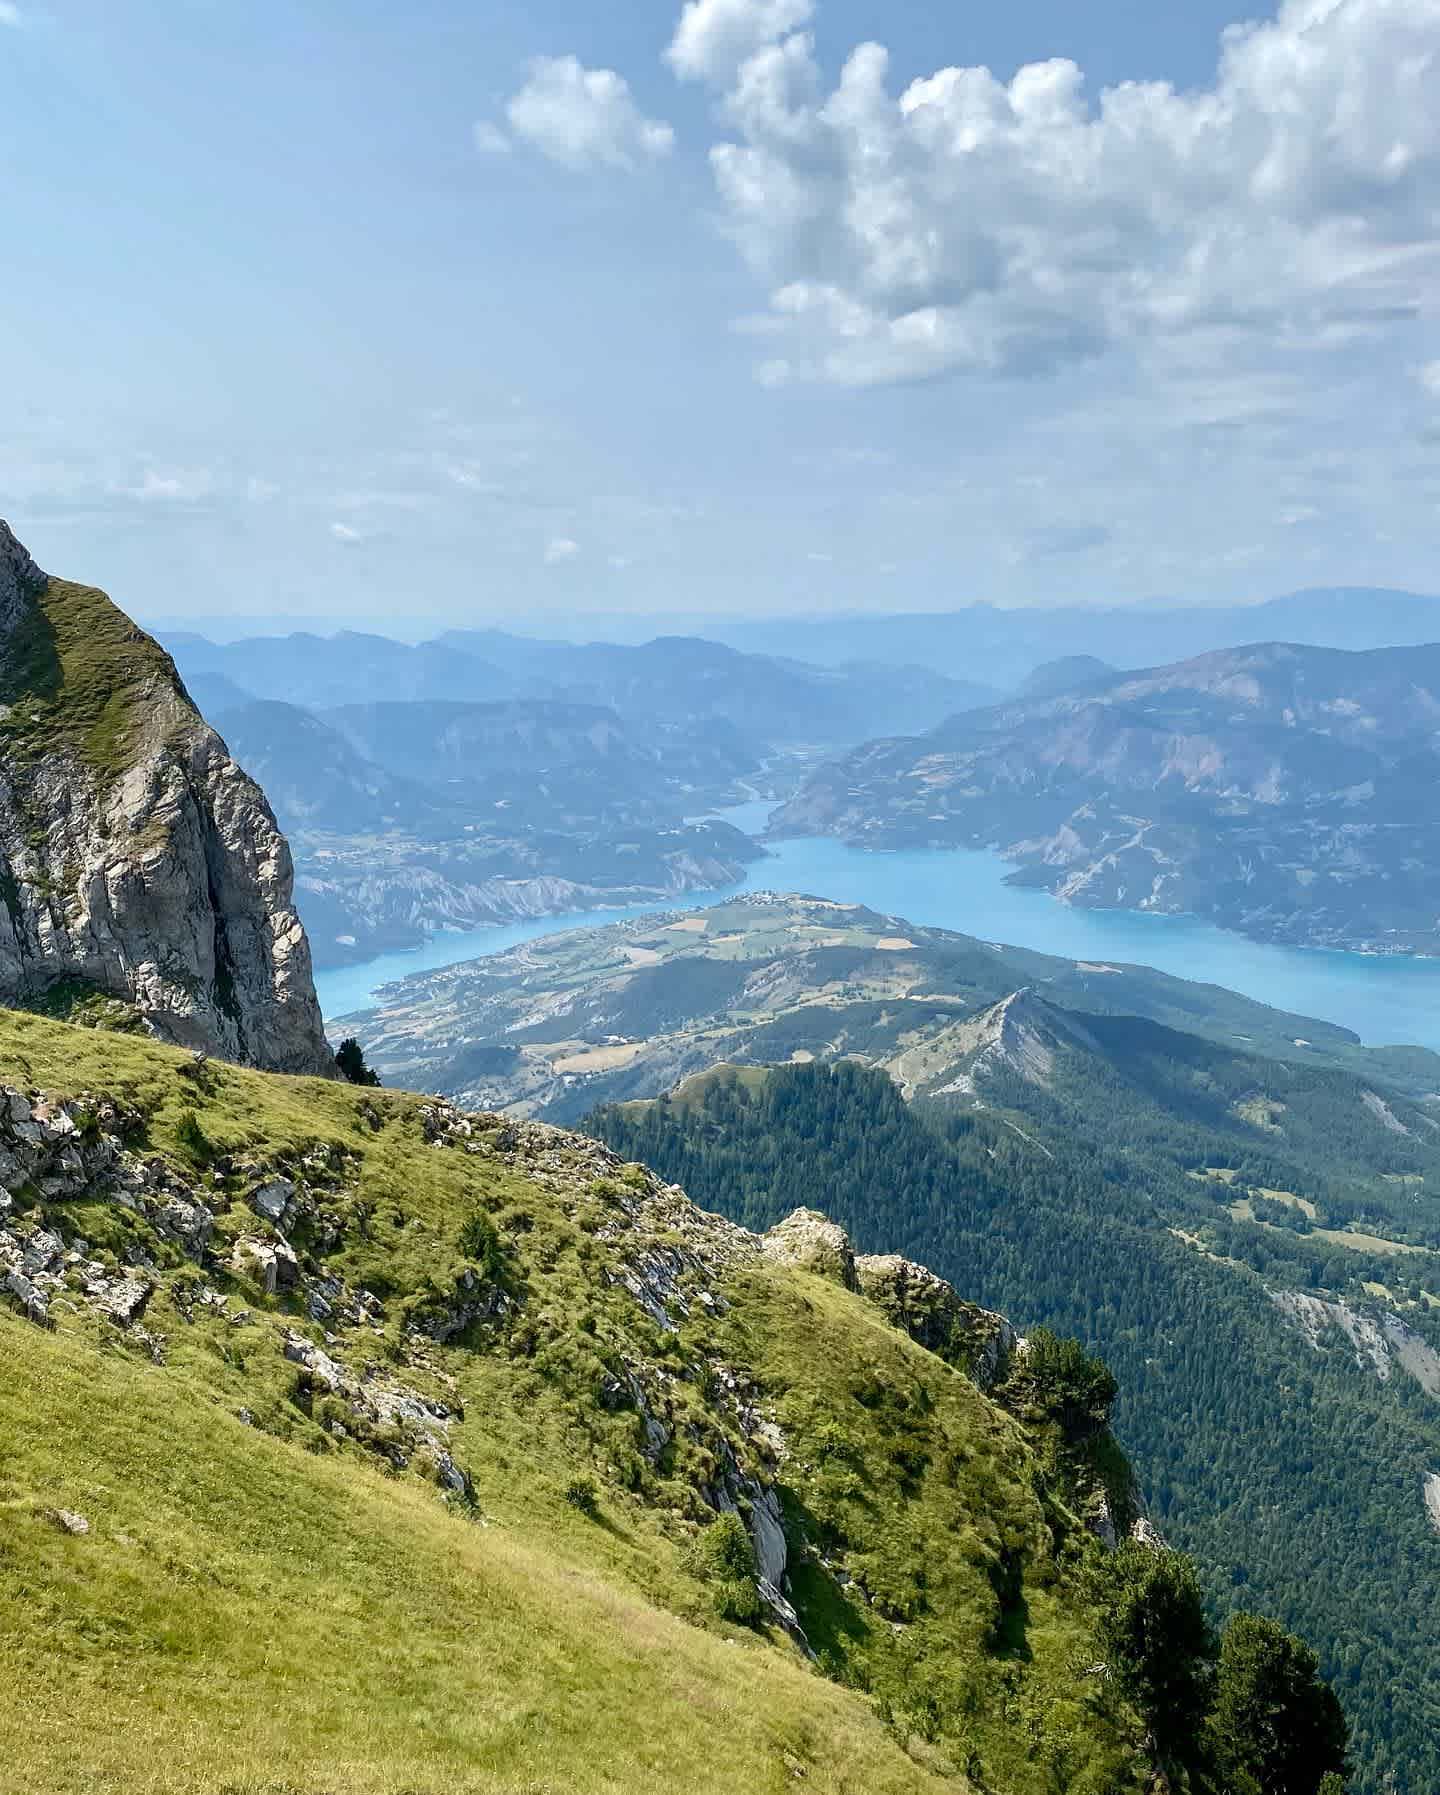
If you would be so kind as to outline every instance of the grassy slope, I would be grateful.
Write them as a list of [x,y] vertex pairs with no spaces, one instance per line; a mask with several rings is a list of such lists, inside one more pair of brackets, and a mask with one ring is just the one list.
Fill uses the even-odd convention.
[[[900,1752],[865,1705],[757,1642],[740,1648],[665,1614],[624,1583],[600,1530],[512,1513],[487,1529],[453,1516],[424,1485],[251,1431],[177,1376],[65,1340],[16,1339],[20,1324],[5,1321],[8,1372],[0,1398],[0,1429],[12,1444],[0,1488],[7,1523],[0,1548],[0,1620],[5,1684],[26,1700],[0,1706],[0,1762],[23,1766],[27,1791],[193,1790],[233,1785],[336,1790],[627,1790],[662,1774],[676,1787],[708,1791],[783,1788],[797,1763],[818,1789],[921,1791],[934,1781]],[[64,1535],[37,1512],[40,1501],[85,1512],[95,1531],[81,1540]]]
[[[384,1334],[352,1329],[329,1350],[465,1401],[451,1447],[474,1476],[479,1513],[443,1501],[433,1484],[329,1433],[302,1403],[277,1338],[281,1323],[322,1338],[297,1307],[213,1267],[204,1274],[249,1321],[179,1307],[197,1270],[101,1197],[42,1205],[47,1223],[113,1253],[141,1240],[163,1266],[144,1324],[169,1342],[160,1367],[110,1324],[62,1309],[51,1334],[0,1311],[0,1686],[26,1698],[0,1701],[0,1764],[22,1765],[28,1795],[104,1790],[493,1791],[745,1790],[908,1791],[968,1788],[967,1765],[989,1790],[1099,1795],[1138,1786],[1134,1720],[1082,1668],[1097,1655],[1074,1572],[1095,1549],[1069,1522],[1017,1425],[848,1293],[763,1263],[733,1274],[728,1313],[706,1313],[663,1339],[607,1277],[595,1227],[604,1200],[566,1170],[424,1145],[418,1099],[212,1067],[201,1088],[179,1074],[184,1057],[142,1041],[0,1014],[0,1081],[59,1094],[104,1093],[143,1112],[144,1135],[131,1145],[185,1168],[177,1127],[192,1107],[214,1148],[271,1162],[324,1145],[347,1150],[353,1172],[331,1200],[343,1232],[324,1269],[386,1290]],[[780,1477],[789,1522],[870,1586],[873,1608],[814,1561],[798,1569],[795,1594],[831,1681],[783,1640],[720,1622],[692,1561],[705,1452],[691,1441],[708,1414],[696,1370],[717,1355],[748,1368],[792,1447]],[[445,1347],[416,1347],[402,1320],[454,1277],[460,1221],[478,1209],[497,1220],[522,1300],[513,1319]],[[637,1416],[601,1410],[596,1382],[617,1354],[670,1372],[676,1443],[654,1467],[637,1455]],[[254,1224],[238,1182],[189,1172],[218,1214],[217,1242]],[[565,1499],[577,1473],[596,1478],[599,1513],[589,1519]],[[61,1507],[86,1515],[90,1534],[72,1538],[48,1517]]]
[[0,669],[0,699],[13,707],[0,725],[8,758],[22,765],[64,746],[104,784],[124,770],[133,730],[144,722],[148,708],[180,693],[179,680],[169,656],[98,589],[53,578],[38,590],[31,610],[6,647],[5,664]]

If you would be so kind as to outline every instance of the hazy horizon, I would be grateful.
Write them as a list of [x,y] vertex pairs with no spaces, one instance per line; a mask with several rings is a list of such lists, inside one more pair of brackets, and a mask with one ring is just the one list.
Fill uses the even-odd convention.
[[783,613],[586,612],[521,615],[506,610],[487,615],[420,618],[393,613],[338,619],[282,613],[207,618],[203,613],[156,615],[139,606],[132,611],[142,625],[160,636],[190,634],[221,644],[250,638],[307,634],[327,639],[345,633],[388,637],[398,642],[419,643],[451,630],[495,631],[547,640],[635,644],[673,635],[720,640],[771,624],[799,628],[831,622],[895,621],[901,618],[948,617],[969,611],[1014,612],[1055,609],[1096,614],[1252,609],[1325,591],[1350,590],[1440,606],[1440,592],[1414,592],[1398,588],[1300,588],[1292,592],[1262,593],[1238,600],[1175,600],[1164,596],[1118,604],[1073,602],[1067,605],[999,605],[983,599],[925,610],[915,606],[885,610],[861,606]]

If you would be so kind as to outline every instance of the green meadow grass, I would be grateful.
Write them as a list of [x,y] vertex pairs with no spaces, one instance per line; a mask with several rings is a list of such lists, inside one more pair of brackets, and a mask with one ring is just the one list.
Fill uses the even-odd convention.
[[[416,1469],[397,1472],[298,1404],[280,1326],[320,1335],[295,1306],[219,1269],[206,1271],[247,1322],[182,1309],[197,1268],[150,1240],[163,1272],[144,1322],[167,1340],[163,1366],[110,1324],[56,1306],[60,1326],[44,1332],[0,1307],[0,1789],[20,1795],[492,1795],[605,1795],[654,1790],[736,1795],[795,1789],[862,1795],[934,1790],[1113,1795],[1143,1786],[1135,1717],[1086,1668],[1097,1657],[1081,1574],[1097,1548],[1070,1512],[1042,1449],[966,1380],[893,1329],[858,1295],[768,1262],[731,1274],[723,1310],[694,1310],[675,1335],[663,1335],[607,1276],[606,1191],[566,1172],[564,1143],[548,1167],[426,1145],[417,1097],[209,1065],[197,1079],[186,1056],[137,1038],[0,1013],[0,1081],[67,1097],[104,1095],[142,1116],[131,1146],[181,1168],[217,1213],[217,1245],[254,1222],[237,1179],[212,1170],[228,1154],[275,1162],[342,1148],[354,1173],[334,1201],[345,1230],[326,1268],[384,1293],[386,1326],[347,1333],[330,1350],[464,1405],[450,1445],[475,1482],[475,1506],[450,1502]],[[808,1660],[780,1633],[722,1620],[695,1556],[716,1416],[704,1366],[741,1366],[788,1444],[777,1475],[792,1544],[794,1595],[818,1661]],[[508,1322],[417,1350],[404,1321],[453,1285],[477,1214],[499,1245],[517,1304]],[[596,1391],[617,1357],[664,1373],[676,1440],[657,1465],[638,1452],[638,1417],[605,1410]],[[135,1223],[101,1196],[37,1206],[51,1224],[121,1258]],[[71,1536],[52,1517],[61,1508],[85,1515],[90,1532]],[[573,1500],[576,1483],[596,1492],[591,1514]]]

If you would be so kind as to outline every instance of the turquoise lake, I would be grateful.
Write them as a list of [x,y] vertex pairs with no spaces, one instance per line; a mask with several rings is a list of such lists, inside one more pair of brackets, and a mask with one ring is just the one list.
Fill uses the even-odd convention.
[[[371,1006],[379,987],[409,974],[476,958],[568,928],[599,925],[664,909],[697,907],[747,890],[799,892],[859,904],[912,921],[1072,958],[1139,963],[1179,976],[1221,985],[1277,1007],[1347,1026],[1369,1044],[1417,1044],[1440,1049],[1440,959],[1371,956],[1260,944],[1189,917],[1172,918],[1069,908],[1042,894],[1007,887],[1008,864],[990,853],[916,851],[872,854],[827,838],[776,843],[767,858],[753,864],[743,882],[722,891],[689,893],[673,902],[565,915],[432,938],[420,949],[385,954],[363,964],[317,973],[316,982],[326,1017],[336,1017]],[[770,806],[761,802],[725,814],[740,827],[761,828]]]

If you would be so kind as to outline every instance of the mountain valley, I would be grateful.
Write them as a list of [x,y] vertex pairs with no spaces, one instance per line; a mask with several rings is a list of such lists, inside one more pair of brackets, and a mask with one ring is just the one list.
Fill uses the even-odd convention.
[[737,830],[707,814],[761,795],[780,797],[822,756],[919,717],[936,720],[995,694],[913,668],[872,665],[833,670],[742,654],[711,643],[675,638],[633,648],[548,642],[490,632],[456,631],[417,647],[374,636],[254,638],[220,646],[188,633],[170,637],[182,673],[238,760],[263,782],[295,847],[299,900],[320,966],[353,963],[435,934],[539,915],[658,901],[734,883],[760,850]]
[[1201,916],[1261,940],[1389,953],[1435,954],[1440,900],[1434,870],[1440,863],[1432,799],[1440,769],[1440,647],[1350,652],[1268,643],[1135,674],[1092,675],[1074,690],[961,715],[922,736],[875,741],[816,770],[771,822],[776,835],[834,834],[872,848],[991,846],[1017,863],[1016,879],[1073,904]]
[[1436,1536],[1424,1498],[1440,1445],[1440,1063],[1422,1050],[1364,1048],[1343,1030],[1141,968],[1060,961],[828,901],[761,896],[552,938],[392,986],[378,1011],[348,1019],[386,1075],[511,1113],[580,1123],[750,1227],[768,1227],[797,1205],[826,1209],[869,1252],[897,1248],[948,1277],[964,1297],[1099,1346],[1122,1378],[1117,1424],[1162,1526],[1195,1554],[1219,1607],[1256,1599],[1325,1644],[1327,1668],[1343,1684],[1373,1787],[1397,1748],[1418,1787],[1437,1771],[1429,1743],[1437,1691],[1425,1647]]
[[[289,906],[289,851],[264,798],[195,711],[167,656],[93,590],[47,579],[7,535],[9,864],[20,1008],[0,1012],[0,1436],[0,1671],[28,1700],[0,1707],[0,1761],[24,1763],[27,1795],[119,1788],[186,1795],[223,1751],[232,1790],[632,1789],[663,1770],[699,1792],[791,1787],[1028,1795],[1227,1790],[1301,1761],[1305,1795],[1343,1787],[1349,1708],[1359,1789],[1433,1771],[1432,1677],[1408,1641],[1427,1634],[1440,1371],[1439,1060],[1154,972],[1006,948],[829,900],[762,896],[558,937],[411,981],[332,1055],[321,1034],[304,929]],[[350,843],[356,878],[466,834],[485,809],[527,813],[511,853],[570,853],[617,884],[636,815],[685,853],[739,832],[673,817],[696,782],[734,778],[735,725],[639,731],[588,698],[239,706],[232,736],[298,826],[312,869]],[[135,971],[126,942],[179,907],[214,957]],[[1245,1718],[1260,1678],[1285,1667],[1287,1693],[1269,1732]],[[34,794],[64,787],[66,834],[37,831]],[[616,827],[613,863],[584,828]],[[378,1070],[439,1096],[380,1089]]]

